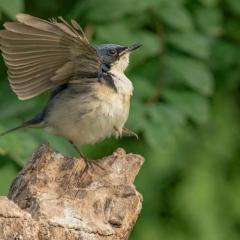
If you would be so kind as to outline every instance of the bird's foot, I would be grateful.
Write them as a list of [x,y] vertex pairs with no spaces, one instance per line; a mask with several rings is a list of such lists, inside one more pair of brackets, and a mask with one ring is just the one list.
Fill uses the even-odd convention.
[[81,175],[85,172],[89,170],[90,168],[90,170],[94,170],[95,165],[96,166],[102,170],[104,170],[106,169],[102,166],[101,165],[98,161],[94,160],[91,160],[89,159],[85,156],[81,154],[81,157],[84,161],[85,162],[85,166]]
[[136,139],[139,139],[138,135],[136,135],[138,134],[126,128],[123,128],[122,131],[122,133],[130,137],[136,137]]
[[105,170],[104,167],[101,166],[100,163],[96,162],[98,161],[88,159],[80,150],[72,141],[69,141],[73,146],[76,151],[77,151],[80,156],[84,161],[85,165],[83,169],[82,170],[80,177],[82,177],[83,174],[90,169],[93,170],[94,170],[94,165],[102,169],[103,170]]
[[81,177],[82,177],[84,173],[88,171],[89,169],[93,171],[95,166],[96,166],[102,170],[105,171],[105,169],[100,163],[95,160],[91,160],[86,157],[75,144],[71,141],[69,141],[72,145],[74,148],[78,153],[83,160],[85,164],[85,165],[82,170],[80,176]]

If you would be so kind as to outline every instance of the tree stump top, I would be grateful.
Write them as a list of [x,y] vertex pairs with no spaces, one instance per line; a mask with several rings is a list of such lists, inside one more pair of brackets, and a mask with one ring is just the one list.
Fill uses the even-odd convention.
[[[133,183],[144,161],[141,156],[133,154],[126,154],[123,149],[117,149],[112,155],[99,160],[84,172],[85,162],[81,159],[64,157],[60,154],[55,152],[47,145],[41,145],[29,161],[26,166],[15,179],[12,185],[8,197],[13,201],[10,201],[5,198],[0,198],[0,228],[4,230],[2,233],[0,229],[0,239],[22,239],[27,240],[34,239],[59,239],[57,240],[66,239],[72,240],[81,239],[87,239],[92,240],[99,239],[127,239],[139,215],[142,205],[142,197],[137,191]],[[6,228],[6,218],[10,227]],[[15,236],[10,234],[18,234]]]

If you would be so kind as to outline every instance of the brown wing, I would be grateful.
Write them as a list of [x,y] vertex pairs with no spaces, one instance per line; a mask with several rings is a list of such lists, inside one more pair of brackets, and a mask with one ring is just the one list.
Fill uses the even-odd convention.
[[67,82],[76,74],[86,76],[96,75],[100,67],[100,61],[96,51],[89,43],[80,26],[73,19],[70,25],[59,16],[60,23],[56,20],[50,21],[43,20],[26,14],[19,14],[16,16],[17,22],[9,22],[4,24],[5,30],[0,30],[0,47],[5,62],[8,68],[8,76],[10,83],[12,89],[21,100],[29,99],[57,86]]

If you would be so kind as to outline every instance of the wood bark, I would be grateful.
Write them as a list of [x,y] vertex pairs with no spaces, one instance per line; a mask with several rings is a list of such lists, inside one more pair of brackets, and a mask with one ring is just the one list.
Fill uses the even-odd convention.
[[138,193],[133,183],[144,161],[141,156],[133,154],[126,154],[123,149],[116,150],[112,155],[99,160],[84,171],[86,165],[83,159],[71,158],[65,157],[54,151],[47,145],[41,145],[14,181],[10,189],[8,197],[0,197],[0,240],[76,240],[80,239],[85,240],[117,240],[128,239],[130,233],[140,213],[142,205],[142,198],[140,193]]

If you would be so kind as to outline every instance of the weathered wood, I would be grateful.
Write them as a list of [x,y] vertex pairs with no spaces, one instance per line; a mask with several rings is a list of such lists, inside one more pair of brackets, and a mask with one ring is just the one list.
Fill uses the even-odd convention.
[[98,161],[82,173],[82,171],[85,167],[85,163],[82,159],[70,158],[65,157],[60,154],[55,152],[46,145],[41,145],[21,173],[17,176],[12,185],[9,193],[8,198],[4,197],[0,198],[0,240],[75,240],[79,239],[88,240],[113,240],[127,239],[139,215],[142,205],[142,197],[136,190],[133,184],[135,178],[143,163],[143,157],[132,154],[126,154],[123,149],[119,149],[110,156]]

